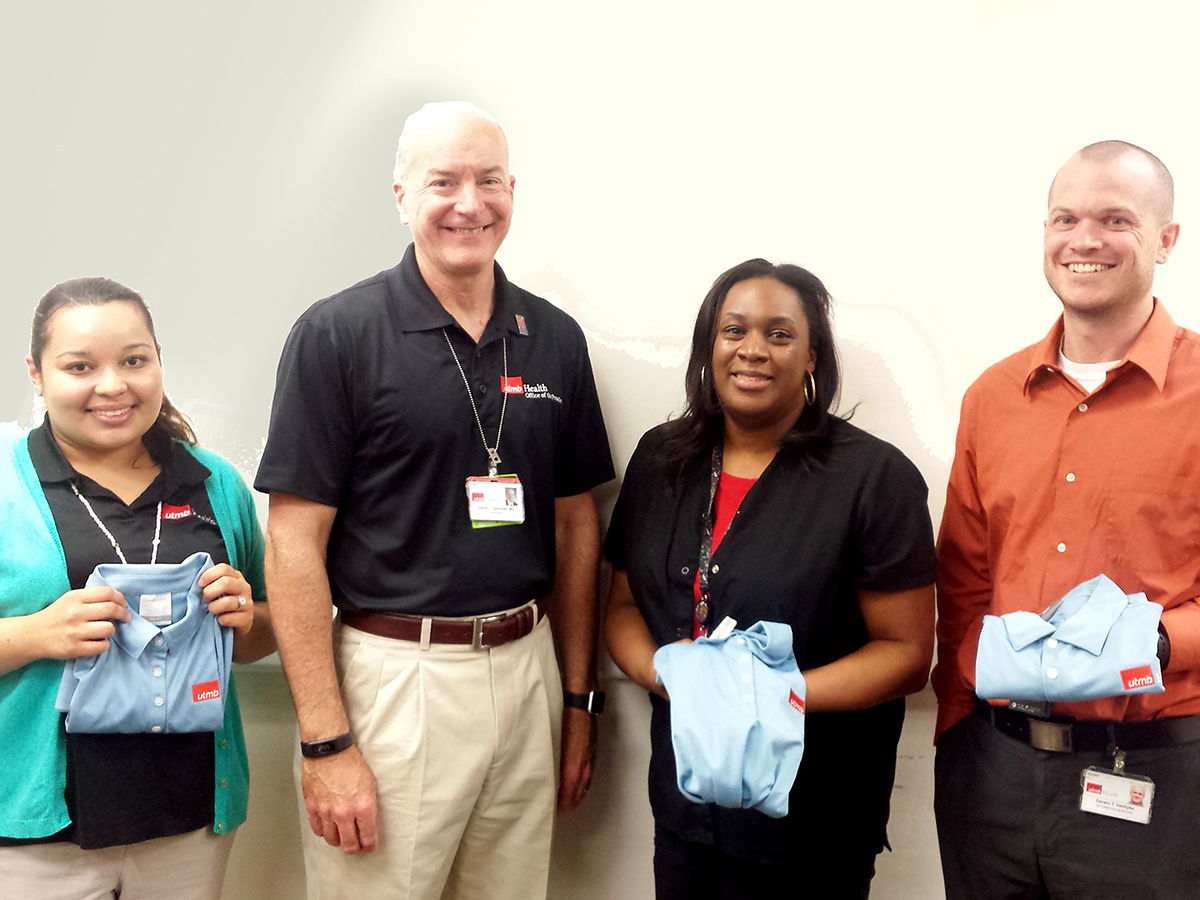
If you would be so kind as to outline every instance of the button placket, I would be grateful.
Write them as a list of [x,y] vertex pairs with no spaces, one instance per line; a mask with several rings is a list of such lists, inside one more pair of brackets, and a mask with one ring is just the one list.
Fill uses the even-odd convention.
[[152,702],[156,712],[154,718],[155,723],[151,727],[151,732],[156,734],[165,732],[167,712],[166,703],[166,696],[168,689],[166,674],[168,651],[164,637],[160,633],[151,642],[151,646],[144,651],[153,661],[154,665],[152,672],[155,680],[150,688],[152,692]]
[[[752,655],[748,652],[743,652],[739,654],[739,666],[741,670],[741,681],[750,688],[743,696],[744,702],[748,705],[752,705],[754,701],[754,695],[752,689],[752,685],[753,675],[752,671],[753,667]],[[745,637],[738,637],[736,642],[743,647],[747,646]]]

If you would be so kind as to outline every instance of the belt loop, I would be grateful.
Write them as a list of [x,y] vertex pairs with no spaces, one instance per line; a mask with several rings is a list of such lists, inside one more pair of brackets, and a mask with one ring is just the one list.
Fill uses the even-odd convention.
[[531,632],[536,627],[539,616],[539,610],[536,601],[530,603],[530,608],[532,612],[533,620],[531,626]]
[[421,632],[419,646],[420,650],[425,651],[430,650],[431,641],[432,619],[428,617],[423,617],[421,621]]
[[476,617],[473,621],[472,650],[482,650],[482,641],[483,617]]

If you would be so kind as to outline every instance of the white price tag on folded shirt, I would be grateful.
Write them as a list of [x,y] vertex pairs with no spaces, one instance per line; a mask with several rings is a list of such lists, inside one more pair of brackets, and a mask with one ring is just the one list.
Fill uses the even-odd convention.
[[172,624],[172,597],[171,593],[140,594],[138,612],[141,617],[157,627],[164,627]]

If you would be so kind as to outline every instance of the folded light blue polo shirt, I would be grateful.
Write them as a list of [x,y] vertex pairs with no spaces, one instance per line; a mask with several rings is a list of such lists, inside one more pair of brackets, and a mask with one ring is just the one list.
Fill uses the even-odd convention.
[[1112,580],[1102,574],[1075,587],[1040,615],[1023,611],[984,617],[976,661],[976,693],[982,699],[1023,699],[1054,702],[1072,702],[1165,691],[1157,653],[1158,625],[1164,607],[1147,599],[1144,593],[1125,594]]
[[653,659],[660,680],[669,691],[672,738],[679,790],[696,803],[715,803],[723,807],[756,809],[776,819],[788,814],[788,795],[794,783],[803,754],[805,682],[792,652],[792,630],[786,623],[760,622],[743,631],[735,630],[725,639],[701,638],[690,644],[670,644],[660,647]]
[[[222,728],[232,655],[232,629],[219,626],[216,616],[210,614],[196,580],[214,563],[208,553],[196,553],[176,565],[103,564],[96,567],[85,586],[110,586],[123,594],[130,612],[130,622],[118,622],[109,649],[98,656],[77,658],[66,663],[56,703],[57,710],[67,713],[66,731],[84,733],[157,733],[212,732]],[[171,624],[154,625],[140,614],[146,597],[169,595]]]

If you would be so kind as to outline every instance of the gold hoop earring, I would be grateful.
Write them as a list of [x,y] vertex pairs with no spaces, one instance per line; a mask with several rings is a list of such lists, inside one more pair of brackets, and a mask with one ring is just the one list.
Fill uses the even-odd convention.
[[811,406],[816,402],[817,396],[817,391],[814,377],[812,371],[807,371],[804,383],[804,393],[807,406]]

